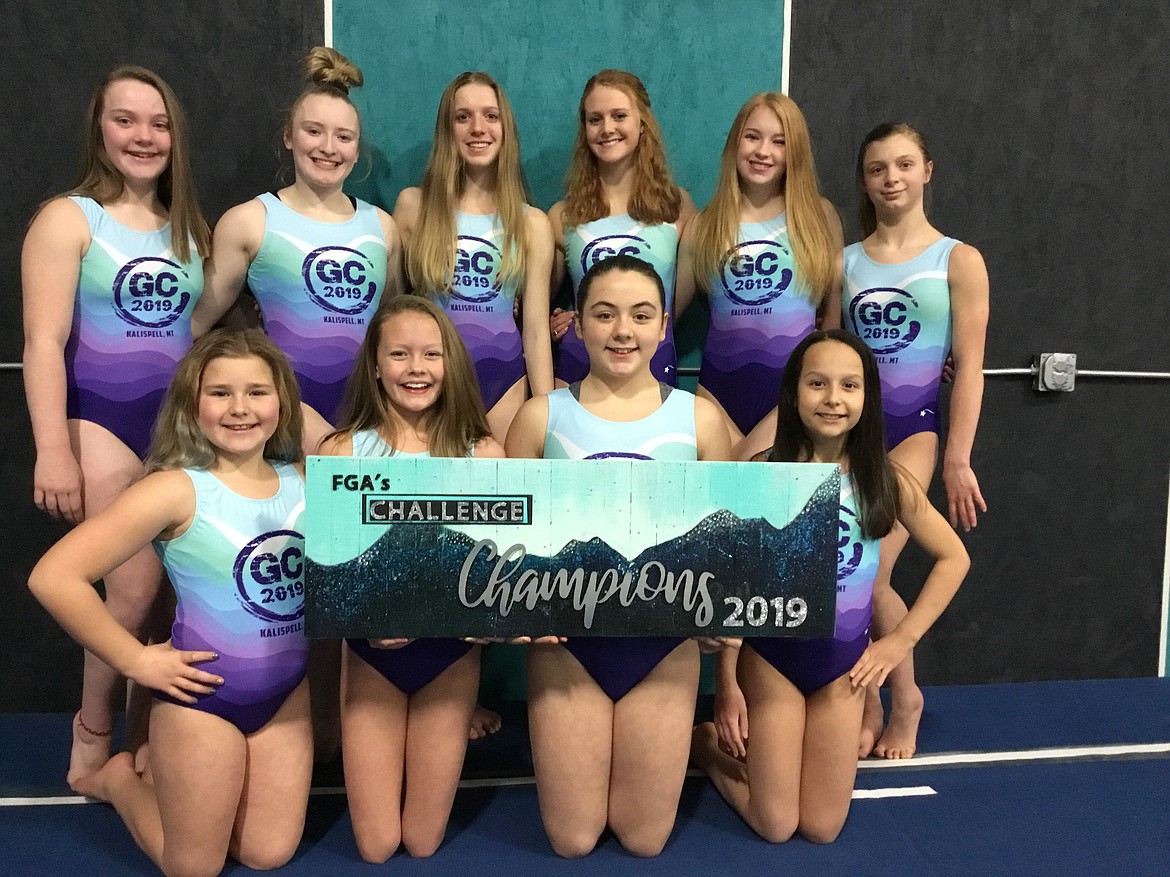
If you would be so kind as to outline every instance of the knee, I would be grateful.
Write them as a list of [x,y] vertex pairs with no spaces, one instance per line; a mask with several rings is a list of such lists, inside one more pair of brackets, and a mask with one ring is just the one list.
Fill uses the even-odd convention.
[[396,831],[388,831],[372,832],[368,830],[359,831],[355,830],[355,841],[359,855],[366,862],[373,864],[384,864],[398,849],[402,839],[400,833]]
[[226,864],[226,857],[222,858],[217,861],[187,859],[180,861],[169,859],[164,855],[164,860],[162,864],[162,870],[166,877],[216,877],[221,874]]
[[811,818],[806,816],[800,820],[799,829],[801,836],[812,843],[827,844],[834,842],[840,834],[844,824],[844,818],[831,818],[821,817]]
[[282,842],[277,839],[263,844],[254,844],[247,848],[241,848],[237,856],[239,862],[249,868],[262,871],[273,870],[281,867],[288,863],[296,852],[297,842]]
[[579,830],[569,830],[548,831],[549,841],[555,853],[562,858],[572,859],[587,856],[595,847],[600,837],[601,831]]
[[791,839],[797,830],[799,819],[797,814],[775,809],[776,810],[755,811],[749,814],[749,823],[753,829],[761,838],[770,843],[784,843]]
[[633,856],[645,858],[655,857],[661,853],[669,837],[670,827],[665,830],[646,828],[633,831],[624,831],[614,830],[615,835],[627,853]]
[[444,838],[445,826],[438,829],[426,829],[414,828],[404,825],[402,843],[409,855],[414,858],[426,858],[432,856],[438,849]]

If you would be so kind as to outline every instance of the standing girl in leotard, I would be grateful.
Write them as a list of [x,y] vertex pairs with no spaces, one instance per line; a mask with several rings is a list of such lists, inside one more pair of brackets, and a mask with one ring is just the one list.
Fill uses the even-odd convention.
[[[412,856],[431,856],[443,839],[467,745],[479,678],[480,647],[458,639],[349,640],[343,656],[342,745],[349,807],[358,848],[363,860],[384,863],[403,844]],[[470,357],[450,319],[433,303],[418,296],[399,296],[385,303],[371,322],[350,386],[350,406],[338,429],[322,444],[322,454],[406,458],[433,457],[503,457],[503,449],[489,434]]]
[[308,85],[294,103],[283,130],[283,145],[291,152],[295,182],[277,191],[264,193],[227,211],[217,224],[207,276],[207,292],[195,315],[195,334],[205,331],[235,302],[246,280],[261,310],[267,335],[288,355],[298,379],[305,408],[305,452],[314,452],[320,439],[331,430],[366,327],[388,287],[397,281],[399,244],[393,220],[384,210],[345,194],[343,187],[359,156],[360,117],[347,92],[363,82],[360,71],[333,48],[317,47],[303,60]]
[[[466,345],[473,362],[491,435],[504,438],[518,409],[530,395],[543,395],[553,388],[551,345],[548,320],[550,275],[553,250],[550,227],[546,215],[531,204],[522,166],[519,134],[511,106],[502,88],[485,72],[463,72],[448,85],[440,99],[431,151],[421,186],[402,190],[393,211],[404,241],[407,282],[413,292],[432,298],[447,312]],[[475,739],[500,729],[500,716],[493,711],[477,706],[470,735]]]
[[[842,312],[845,327],[863,339],[875,352],[882,382],[886,442],[892,458],[927,488],[935,469],[939,444],[939,385],[948,350],[955,359],[943,469],[950,523],[968,530],[976,525],[976,513],[987,510],[970,462],[983,393],[983,360],[988,312],[988,277],[981,254],[973,247],[944,236],[928,222],[923,198],[934,168],[921,134],[907,124],[881,124],[867,135],[858,153],[857,178],[861,193],[861,241],[845,248]],[[924,700],[914,678],[913,655],[890,674],[891,713],[883,732],[877,690],[870,694],[860,748],[863,757],[871,751],[887,759],[912,757]],[[890,585],[892,570],[908,538],[904,529],[897,527],[883,542],[874,596],[874,629],[879,637],[896,628],[906,613],[905,603]]]
[[[546,215],[531,205],[520,161],[519,135],[511,107],[501,87],[485,72],[463,72],[448,85],[440,100],[431,152],[421,186],[404,189],[393,210],[405,243],[407,279],[413,292],[433,298],[450,316],[473,359],[491,434],[505,437],[514,416],[529,394],[540,395],[552,390],[551,344],[548,333],[549,281],[553,245]],[[516,327],[515,304],[519,298],[522,328]]]
[[732,444],[739,442],[768,412],[790,351],[819,321],[826,329],[839,326],[839,254],[842,244],[841,223],[831,204],[819,194],[807,123],[791,98],[777,92],[754,95],[740,110],[730,130],[722,154],[719,179],[712,200],[685,229],[680,247],[674,316],[681,317],[697,285],[707,294],[710,316],[697,392],[719,405],[732,425]]
[[[679,236],[696,209],[688,193],[674,184],[667,164],[662,134],[643,83],[628,71],[607,69],[592,76],[584,88],[579,107],[579,126],[565,183],[566,197],[549,211],[557,253],[554,263],[553,290],[560,287],[567,266],[575,294],[585,272],[595,263],[618,253],[634,256],[650,263],[659,274],[667,294],[667,332],[652,361],[652,372],[658,380],[674,386],[677,381],[673,323],[669,316],[674,302],[676,265]],[[560,344],[556,375],[560,386],[582,380],[591,363],[580,337],[569,330],[574,312],[556,311],[551,322],[553,336]]]
[[[359,155],[360,117],[347,92],[363,82],[360,71],[333,48],[317,47],[305,58],[303,65],[309,84],[293,104],[283,131],[283,144],[292,154],[295,181],[288,187],[263,194],[227,211],[216,226],[204,300],[195,315],[195,334],[205,331],[235,302],[246,280],[261,310],[267,335],[288,355],[298,379],[305,408],[304,452],[314,454],[321,439],[332,430],[366,327],[388,289],[397,287],[399,244],[394,222],[385,211],[345,194],[343,187]],[[338,691],[341,647],[336,642],[318,641],[313,645],[313,706],[319,761],[336,757],[340,737]]]
[[[554,851],[565,857],[583,856],[593,849],[607,824],[630,853],[648,857],[661,851],[673,827],[686,766],[699,672],[698,650],[693,640],[652,636],[648,638],[571,638],[563,644],[532,645],[528,670],[530,731],[541,814]],[[730,449],[726,428],[714,404],[659,382],[649,365],[667,330],[666,297],[660,277],[648,262],[618,254],[591,267],[578,286],[576,330],[588,350],[591,370],[582,381],[530,401],[522,408],[507,439],[508,457],[590,459],[617,456],[672,460],[726,460]]]
[[[719,654],[717,705],[728,688],[742,691],[747,703],[747,727],[739,726],[736,711],[717,708],[716,722],[696,726],[692,755],[735,811],[765,840],[783,843],[797,831],[813,842],[828,843],[836,839],[847,817],[857,768],[856,743],[861,726],[866,685],[879,685],[946,608],[966,573],[969,562],[961,541],[926,499],[917,480],[888,457],[882,441],[882,409],[876,361],[862,341],[839,329],[808,335],[793,351],[781,382],[776,436],[770,461],[837,463],[842,472],[836,627],[833,639],[746,639],[741,649]],[[890,632],[870,644],[869,626],[879,541],[898,521],[936,561],[912,610]]]
[[[175,367],[191,343],[191,313],[203,289],[202,257],[209,251],[209,232],[197,201],[191,176],[185,117],[172,90],[155,72],[125,65],[108,73],[89,104],[81,180],[67,195],[45,202],[31,223],[22,254],[25,341],[24,380],[37,454],[34,475],[34,503],[54,516],[74,524],[103,510],[140,472],[157,410]],[[109,756],[118,673],[87,652],[81,706],[75,717],[68,780],[71,786],[100,767]],[[158,591],[161,573],[157,558],[148,549],[129,556],[104,577],[108,610],[122,626],[139,637]]]
[[[147,465],[151,473],[130,487],[99,515],[89,518],[51,549],[32,572],[28,586],[56,619],[81,644],[129,678],[156,692],[150,718],[150,783],[136,774],[130,753],[118,753],[98,771],[74,783],[77,792],[113,803],[140,847],[166,874],[219,873],[229,853],[248,867],[270,870],[289,861],[303,830],[311,774],[312,746],[306,671],[308,647],[302,631],[304,547],[300,521],[304,506],[300,401],[295,378],[284,356],[258,331],[221,330],[199,339],[179,365],[160,412]],[[145,646],[112,615],[94,592],[92,584],[152,542],[176,591],[177,607],[171,641]]]

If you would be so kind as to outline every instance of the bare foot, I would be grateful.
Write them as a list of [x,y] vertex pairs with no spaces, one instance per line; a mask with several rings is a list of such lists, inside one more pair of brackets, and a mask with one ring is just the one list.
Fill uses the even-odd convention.
[[469,736],[469,740],[477,740],[499,731],[502,726],[502,719],[500,714],[477,703],[472,717]]
[[111,802],[111,788],[128,775],[135,776],[133,758],[130,753],[120,752],[109,758],[99,770],[70,783],[71,789],[81,795],[105,802]]
[[136,774],[140,776],[147,785],[153,786],[153,776],[149,754],[149,743],[143,743],[134,753],[134,770]]
[[887,725],[874,749],[874,754],[880,757],[890,759],[904,759],[913,757],[916,751],[916,739],[924,703],[921,690],[915,686],[907,692],[892,692],[891,710]]
[[67,775],[67,782],[72,789],[75,783],[97,772],[110,759],[111,732],[94,734],[81,725],[80,711],[73,717],[72,728],[72,742],[69,767]]
[[869,685],[866,690],[864,710],[858,752],[859,759],[865,759],[873,753],[875,745],[882,734],[884,715],[878,688],[874,685]]

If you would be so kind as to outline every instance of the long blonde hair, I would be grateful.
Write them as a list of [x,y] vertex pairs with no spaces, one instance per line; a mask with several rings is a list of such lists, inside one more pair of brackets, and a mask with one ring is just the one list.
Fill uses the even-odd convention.
[[579,103],[578,116],[579,122],[570,163],[565,179],[564,226],[570,228],[608,216],[610,211],[602,190],[597,158],[588,147],[585,101],[596,87],[604,86],[620,90],[634,102],[642,124],[633,167],[633,182],[628,207],[630,217],[642,223],[672,223],[678,220],[682,204],[681,190],[673,182],[666,157],[661,128],[652,110],[648,92],[638,76],[623,70],[607,69],[598,72],[587,81]]
[[378,374],[378,353],[383,325],[396,316],[405,313],[417,313],[435,319],[441,336],[444,372],[442,388],[427,424],[429,454],[434,457],[466,457],[476,442],[490,434],[473,363],[464,343],[447,314],[429,299],[413,294],[404,294],[385,300],[369,323],[347,386],[345,403],[338,428],[323,441],[342,436],[350,437],[360,430],[376,430],[395,448],[398,436],[397,424]]
[[145,462],[146,472],[186,467],[207,468],[215,461],[215,449],[199,427],[199,397],[204,372],[211,361],[221,358],[237,359],[257,357],[271,367],[279,406],[279,420],[275,431],[265,444],[264,455],[266,459],[294,462],[302,458],[301,440],[303,428],[300,391],[288,359],[263,332],[257,329],[225,329],[211,332],[197,340],[180,362],[167,390],[154,425],[150,449]]
[[175,94],[161,76],[146,68],[133,65],[121,65],[109,71],[92,94],[86,113],[86,127],[79,180],[66,194],[89,197],[103,206],[117,200],[124,192],[124,179],[111,161],[105,149],[102,122],[106,92],[115,81],[134,80],[154,88],[160,94],[169,124],[171,143],[169,162],[157,182],[157,198],[168,209],[171,232],[171,250],[180,262],[191,262],[190,241],[194,240],[198,255],[205,258],[210,252],[210,230],[199,204],[192,173],[187,119]]
[[736,242],[740,222],[741,196],[737,166],[739,143],[748,118],[756,108],[765,107],[774,112],[782,124],[785,140],[786,172],[782,183],[789,236],[798,276],[806,287],[812,304],[818,305],[837,280],[839,255],[819,190],[807,123],[795,102],[780,92],[765,92],[754,96],[740,109],[729,131],[721,156],[719,177],[713,198],[692,222],[695,228],[693,245],[695,278],[700,288],[707,288],[711,278],[718,273],[722,257]]
[[497,158],[495,200],[504,235],[499,279],[503,282],[514,280],[521,286],[526,270],[527,219],[526,212],[530,194],[521,164],[519,135],[512,109],[502,88],[486,72],[462,72],[445,89],[439,103],[432,146],[421,187],[421,202],[417,225],[406,249],[407,276],[413,290],[420,294],[446,296],[454,279],[457,236],[455,214],[464,183],[463,161],[454,134],[455,95],[464,85],[479,84],[492,88],[496,96],[502,130],[502,140]]

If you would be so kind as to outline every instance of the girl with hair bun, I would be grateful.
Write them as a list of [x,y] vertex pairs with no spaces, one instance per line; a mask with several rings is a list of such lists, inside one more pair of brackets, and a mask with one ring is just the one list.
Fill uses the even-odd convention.
[[793,347],[821,321],[826,326],[839,326],[841,223],[832,205],[819,193],[807,123],[796,104],[785,94],[771,92],[754,95],[739,111],[728,134],[722,154],[718,183],[711,201],[686,228],[680,248],[675,314],[681,317],[697,286],[708,295],[710,323],[703,352],[698,394],[718,403],[731,424],[733,445],[752,431],[772,407],[772,396]]
[[[552,287],[559,288],[567,268],[575,295],[584,273],[594,264],[619,252],[651,263],[661,277],[667,296],[667,333],[652,362],[652,371],[657,379],[673,386],[677,381],[673,323],[676,266],[679,237],[695,209],[689,194],[673,183],[667,162],[661,129],[653,113],[646,88],[638,77],[624,70],[605,69],[591,77],[584,88],[578,110],[578,129],[565,182],[566,196],[548,212],[557,249]],[[550,322],[553,340],[560,343],[556,374],[559,386],[582,380],[589,368],[589,358],[580,337],[570,330],[576,312],[556,310]]]
[[[192,340],[192,312],[203,290],[202,258],[209,252],[210,234],[199,206],[191,176],[187,124],[174,92],[155,72],[128,64],[109,71],[89,101],[80,180],[69,192],[44,202],[31,222],[22,251],[25,389],[36,448],[33,502],[53,516],[75,524],[106,508],[141,471],[154,420],[170,377]],[[119,673],[87,652],[80,709],[74,718],[68,781],[74,787],[109,759]],[[159,588],[161,572],[157,558],[147,548],[125,558],[104,577],[107,610],[123,627],[140,637]],[[125,743],[136,745],[138,728],[130,728]]]
[[360,70],[333,48],[315,47],[302,62],[308,84],[291,107],[283,131],[283,146],[291,152],[295,181],[280,190],[264,193],[227,211],[216,226],[207,274],[207,292],[194,316],[196,336],[210,328],[233,305],[246,281],[261,310],[266,332],[290,359],[300,384],[305,408],[305,449],[309,454],[332,427],[366,327],[388,287],[396,284],[399,244],[394,222],[385,211],[344,193],[343,186],[358,158],[362,122],[348,92],[364,82]]
[[[384,296],[396,289],[400,243],[393,219],[381,209],[346,194],[342,189],[358,158],[361,128],[359,115],[347,92],[363,82],[359,69],[333,48],[315,47],[302,62],[308,83],[292,106],[283,130],[283,145],[291,152],[295,178],[291,185],[261,195],[227,211],[216,226],[207,274],[207,292],[193,319],[196,336],[211,327],[236,300],[246,280],[261,310],[266,332],[290,360],[300,386],[304,409],[304,451],[314,454],[321,439],[332,430],[366,327]],[[335,758],[340,744],[338,691],[340,644],[320,640],[313,645],[312,691],[319,760]]]

